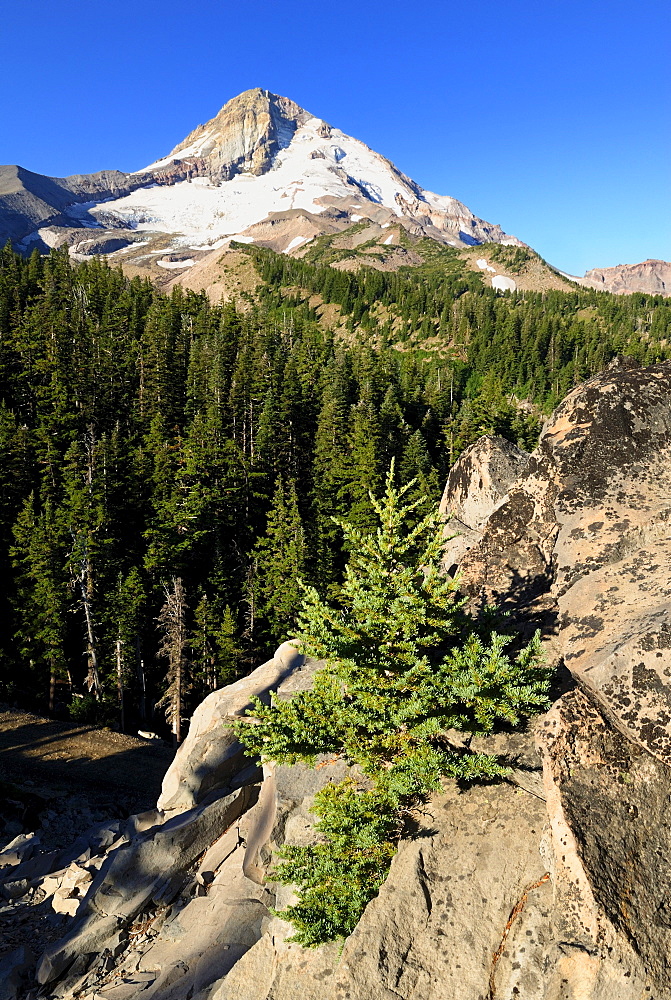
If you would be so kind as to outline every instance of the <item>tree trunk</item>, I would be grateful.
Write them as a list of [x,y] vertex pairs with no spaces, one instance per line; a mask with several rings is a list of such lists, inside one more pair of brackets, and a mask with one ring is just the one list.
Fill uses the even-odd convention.
[[180,577],[172,578],[172,588],[165,588],[166,600],[158,619],[164,631],[164,639],[159,651],[159,656],[167,658],[169,664],[167,690],[157,705],[165,707],[167,719],[171,725],[174,744],[180,745],[182,737],[182,718],[185,696],[188,690],[188,682],[186,650],[187,642],[186,617],[187,607],[184,588]]
[[122,644],[121,640],[117,637],[116,644],[116,657],[117,685],[118,699],[120,708],[121,724],[121,732],[125,732],[125,718],[124,695],[123,679],[122,660],[121,648]]
[[49,699],[49,713],[53,713],[55,708],[56,677],[55,667],[53,659],[50,659]]
[[147,716],[146,699],[146,680],[144,666],[144,662],[141,656],[140,640],[139,636],[136,636],[136,671],[141,693],[140,698],[140,714],[142,721],[145,721]]
[[97,700],[100,696],[100,683],[97,652],[92,611],[92,567],[89,560],[86,560],[86,568],[82,572],[80,580],[82,599],[82,604],[85,616],[86,626],[88,669],[86,681],[89,692],[93,692]]

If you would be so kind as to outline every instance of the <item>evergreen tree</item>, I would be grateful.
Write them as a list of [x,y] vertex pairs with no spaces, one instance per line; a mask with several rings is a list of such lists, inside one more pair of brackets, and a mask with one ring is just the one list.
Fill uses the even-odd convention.
[[146,680],[141,652],[142,640],[142,626],[146,603],[146,593],[138,567],[132,567],[127,575],[119,574],[108,604],[108,633],[113,647],[117,694],[122,732],[126,731],[128,690],[137,691],[136,705],[138,713],[143,720],[146,715]]
[[[43,698],[48,685],[48,707],[51,712],[55,707],[57,682],[66,679],[71,680],[67,664],[66,648],[66,618],[70,606],[68,582],[65,568],[67,539],[65,526],[51,502],[47,501],[40,511],[35,495],[31,494],[26,500],[14,529],[15,543],[12,549],[14,565],[17,570],[17,613],[19,624],[16,636],[24,661],[23,676],[12,685],[20,690],[22,686],[34,685]],[[25,677],[25,663],[34,664],[38,675],[33,678]]]
[[[324,242],[319,240],[298,260],[255,246],[241,247],[262,279],[240,309],[179,288],[166,297],[147,280],[128,279],[99,259],[74,264],[65,248],[24,259],[7,246],[0,255],[0,686],[30,707],[47,699],[50,646],[55,674],[80,688],[85,675],[109,703],[122,690],[129,720],[164,693],[164,679],[156,665],[156,618],[164,602],[162,587],[177,577],[197,604],[206,592],[209,604],[207,671],[199,659],[199,685],[210,686],[226,646],[239,672],[266,658],[270,627],[264,605],[281,632],[295,610],[295,597],[274,582],[266,594],[264,559],[270,559],[270,581],[281,557],[265,535],[279,476],[287,496],[292,479],[303,538],[302,572],[331,598],[339,594],[346,558],[342,536],[332,519],[353,518],[361,530],[376,520],[366,490],[379,485],[393,456],[402,480],[418,479],[408,499],[437,498],[454,458],[483,432],[500,433],[528,449],[534,446],[543,418],[578,380],[601,369],[619,351],[648,362],[670,357],[671,300],[647,295],[617,296],[581,288],[500,296],[466,268],[457,250],[409,241],[426,263],[396,271],[341,271],[325,264]],[[526,266],[513,248],[491,247],[510,266]],[[248,601],[244,635],[238,639],[235,613]],[[228,639],[216,638],[228,605],[231,611]],[[330,247],[332,264],[352,253]],[[128,601],[131,622],[123,623],[122,602]],[[417,523],[426,510],[419,506],[412,516]]]
[[299,510],[295,482],[290,479],[286,485],[281,475],[277,483],[267,521],[266,533],[257,543],[255,551],[257,582],[256,592],[257,612],[264,620],[273,642],[290,632],[295,625],[297,612],[301,604],[302,594],[300,581],[306,565],[306,544]]
[[300,887],[300,900],[284,912],[297,928],[296,940],[309,945],[351,932],[365,905],[385,879],[400,828],[400,814],[412,798],[437,788],[443,775],[467,779],[498,776],[506,772],[494,757],[452,746],[448,734],[453,728],[475,736],[490,733],[497,722],[513,724],[546,707],[549,672],[541,663],[538,635],[512,658],[505,651],[513,639],[468,616],[454,580],[438,573],[443,542],[441,519],[433,512],[413,526],[413,514],[421,501],[403,502],[412,484],[396,490],[392,465],[382,500],[370,499],[380,524],[373,534],[342,524],[351,554],[337,607],[323,601],[314,588],[306,587],[300,622],[300,649],[327,664],[315,677],[313,690],[264,706],[257,698],[253,709],[256,725],[240,723],[236,729],[249,750],[281,763],[304,761],[314,765],[320,753],[340,755],[359,768],[373,785],[365,792],[352,780],[324,789],[315,800],[323,841],[311,847],[289,846],[274,877]]

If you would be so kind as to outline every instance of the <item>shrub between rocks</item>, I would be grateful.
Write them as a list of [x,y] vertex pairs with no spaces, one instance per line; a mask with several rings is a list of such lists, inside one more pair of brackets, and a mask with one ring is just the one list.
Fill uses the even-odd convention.
[[438,573],[444,539],[437,512],[417,521],[414,513],[422,502],[406,503],[403,499],[414,483],[395,489],[393,463],[380,501],[371,497],[380,525],[370,535],[340,521],[351,554],[337,606],[325,603],[314,588],[305,585],[298,639],[301,652],[327,662],[316,676],[313,689],[265,706],[257,699],[250,713],[254,720],[238,722],[236,730],[248,750],[266,761],[314,766],[321,753],[344,757],[363,777],[325,786],[314,799],[320,841],[310,846],[285,845],[271,878],[298,887],[298,901],[279,913],[297,928],[293,940],[309,947],[350,934],[385,879],[413,803],[436,788],[445,775],[465,780],[501,777],[506,771],[495,757],[452,746],[445,733],[456,729],[472,736],[489,734],[499,721],[514,725],[548,706],[549,669],[543,664],[538,633],[512,657],[506,650],[515,639],[497,630],[495,609],[488,608],[477,618],[468,615],[456,580]]

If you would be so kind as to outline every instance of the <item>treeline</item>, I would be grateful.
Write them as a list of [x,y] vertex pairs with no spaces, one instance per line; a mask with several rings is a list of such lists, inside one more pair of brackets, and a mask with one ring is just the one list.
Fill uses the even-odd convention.
[[[341,273],[262,253],[256,263],[266,281],[258,301],[241,311],[178,288],[168,297],[141,279],[128,280],[101,260],[73,266],[64,251],[23,259],[7,248],[0,253],[0,654],[0,698],[94,720],[158,728],[166,714],[176,733],[202,695],[250,669],[291,633],[300,595],[299,576],[331,594],[338,588],[346,553],[333,516],[370,523],[369,489],[377,490],[393,456],[400,481],[418,478],[416,489],[436,504],[452,459],[483,432],[501,433],[529,448],[535,442],[542,408],[623,348],[645,360],[664,355],[669,309],[665,300],[592,296],[589,308],[580,295],[498,297],[489,291],[426,279],[424,318],[418,312],[420,278],[384,274],[375,294],[407,327],[404,340],[388,319],[373,324],[374,304],[368,276],[348,275],[353,336],[342,339],[325,330],[304,298],[285,289],[297,283],[293,267],[327,299],[326,281]],[[598,346],[575,345],[593,323],[602,324]],[[426,316],[442,348],[427,350],[422,331]]]

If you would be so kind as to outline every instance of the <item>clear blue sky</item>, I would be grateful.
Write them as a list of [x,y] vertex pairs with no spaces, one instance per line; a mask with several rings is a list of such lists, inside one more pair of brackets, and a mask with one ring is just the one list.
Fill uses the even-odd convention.
[[426,188],[461,199],[477,214],[525,240],[558,267],[580,275],[587,267],[631,263],[655,256],[671,261],[670,163],[671,6],[667,0],[498,0],[407,0],[340,0],[336,3],[256,0],[5,0],[0,21],[4,97],[0,103],[0,160],[56,176],[108,168],[132,171],[165,154],[195,126],[213,116],[222,104],[243,90],[257,85],[287,96],[382,153]]

